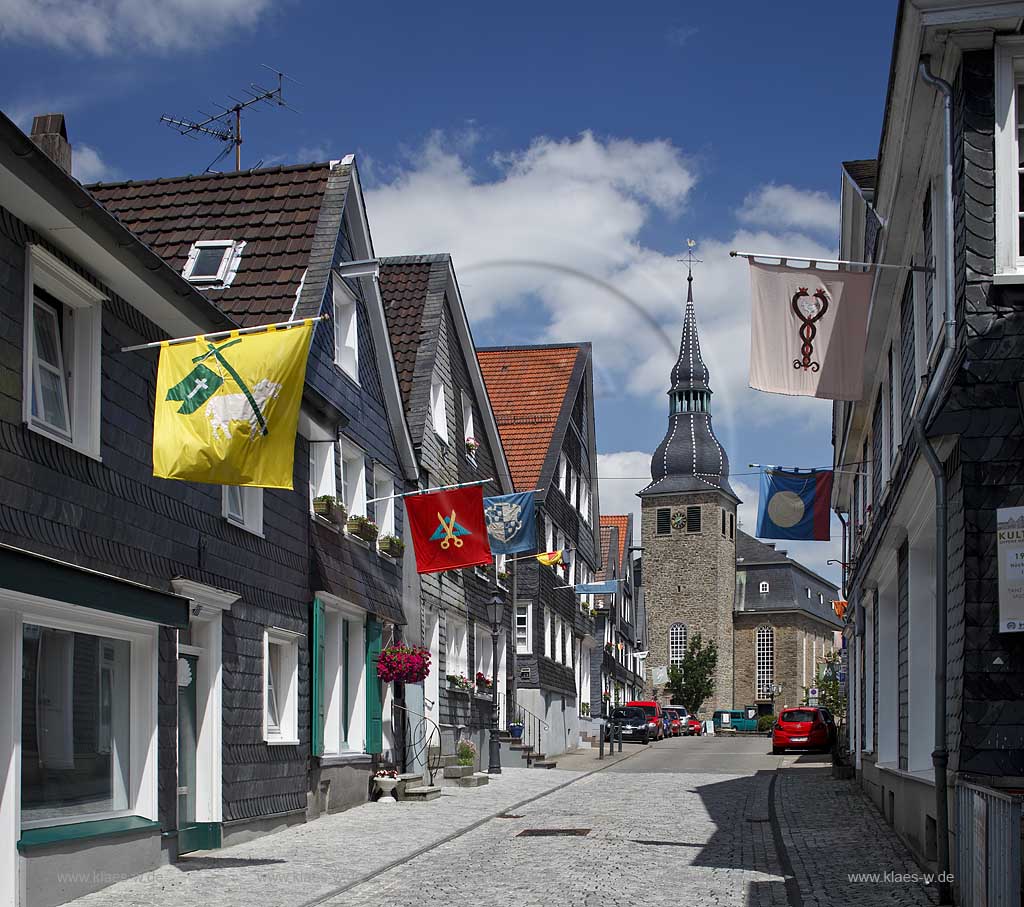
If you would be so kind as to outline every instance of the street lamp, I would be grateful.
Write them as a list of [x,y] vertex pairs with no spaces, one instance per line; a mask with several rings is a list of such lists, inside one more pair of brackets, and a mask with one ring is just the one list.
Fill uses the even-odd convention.
[[503,621],[503,615],[505,602],[504,595],[495,588],[487,604],[487,615],[491,625],[492,647],[492,712],[489,754],[489,763],[488,774],[501,774],[500,753],[500,745],[498,737],[498,637]]

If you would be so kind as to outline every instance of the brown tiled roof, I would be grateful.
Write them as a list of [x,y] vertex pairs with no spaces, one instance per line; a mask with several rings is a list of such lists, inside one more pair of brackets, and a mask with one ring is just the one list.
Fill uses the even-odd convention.
[[221,239],[246,241],[237,272],[229,287],[203,291],[217,305],[244,325],[286,320],[291,316],[300,284],[308,264],[331,169],[327,162],[256,170],[96,185],[88,187],[93,196],[174,269],[181,272],[194,241]]
[[525,490],[537,487],[580,350],[579,346],[508,347],[478,350],[478,357],[516,490]]
[[418,349],[423,339],[422,322],[434,256],[424,257],[420,260],[382,259],[379,279],[397,372],[404,402],[408,408],[413,384]]
[[615,527],[618,531],[618,568],[620,573],[623,571],[625,550],[627,535],[627,530],[629,523],[629,515],[606,515],[602,514],[600,517],[600,524],[602,531],[602,539],[605,527]]

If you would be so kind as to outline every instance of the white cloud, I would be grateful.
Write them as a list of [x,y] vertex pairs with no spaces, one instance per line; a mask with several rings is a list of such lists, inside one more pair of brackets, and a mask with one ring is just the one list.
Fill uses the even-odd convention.
[[[644,244],[641,233],[656,215],[678,218],[698,177],[694,166],[680,150],[666,141],[640,142],[599,138],[588,132],[572,140],[537,139],[525,150],[493,154],[490,172],[482,174],[469,163],[469,150],[480,137],[474,129],[472,142],[435,133],[405,166],[366,194],[377,252],[388,255],[447,251],[453,253],[464,299],[474,322],[507,314],[511,308],[529,306],[531,335],[542,341],[592,341],[600,393],[613,392],[661,402],[677,352],[686,289],[680,249],[663,251]],[[759,394],[746,387],[749,340],[749,286],[746,264],[727,255],[731,247],[833,257],[834,245],[784,226],[773,229],[743,228],[726,241],[697,237],[701,263],[695,273],[695,295],[703,347],[711,369],[717,426],[724,443],[732,447],[732,425],[760,426],[783,414],[805,424],[808,433],[826,431],[831,408],[825,402]]]
[[639,451],[623,451],[598,455],[599,497],[600,513],[604,515],[633,513],[634,517],[634,542],[638,543],[641,536],[641,519],[640,500],[635,494],[649,482],[650,468],[651,454]]
[[803,190],[787,184],[781,185],[769,184],[760,188],[746,197],[738,216],[744,223],[772,228],[789,228],[837,236],[839,225],[839,203],[825,192]]
[[271,0],[0,0],[0,40],[49,45],[60,49],[106,56],[122,49],[165,52],[205,47],[222,40],[236,30],[252,26],[271,4]]
[[87,145],[77,145],[73,147],[72,162],[73,175],[83,184],[114,180],[118,178],[118,171],[104,161],[97,150]]

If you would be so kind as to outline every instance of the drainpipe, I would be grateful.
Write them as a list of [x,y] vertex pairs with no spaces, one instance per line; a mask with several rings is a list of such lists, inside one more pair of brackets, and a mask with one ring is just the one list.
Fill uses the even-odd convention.
[[[933,474],[936,500],[936,624],[935,747],[932,757],[935,774],[935,801],[937,830],[937,867],[940,878],[948,878],[950,870],[947,771],[948,761],[946,715],[947,643],[947,499],[944,467],[927,436],[927,424],[955,355],[956,343],[953,207],[953,165],[954,147],[952,113],[952,85],[930,72],[930,58],[924,55],[919,62],[919,74],[922,80],[940,92],[943,100],[945,158],[943,172],[944,207],[943,218],[945,309],[943,351],[917,413],[914,427],[919,446]],[[952,885],[942,881],[939,885],[940,904],[952,904]]]
[[842,527],[842,533],[841,556],[840,562],[841,570],[841,594],[843,599],[847,601],[848,566],[850,562],[848,547],[848,523],[840,509],[837,506],[834,511],[841,523]]

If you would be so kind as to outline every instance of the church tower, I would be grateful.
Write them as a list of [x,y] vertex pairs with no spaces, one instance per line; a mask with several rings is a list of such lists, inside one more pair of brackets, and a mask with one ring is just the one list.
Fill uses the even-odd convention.
[[733,612],[736,570],[735,551],[737,497],[729,484],[729,460],[712,429],[710,376],[701,354],[693,297],[691,270],[687,277],[688,288],[679,357],[671,372],[668,431],[651,459],[652,482],[641,491],[644,590],[649,634],[646,691],[656,688],[662,702],[668,703],[668,695],[661,695],[668,666],[680,662],[689,640],[698,632],[706,644],[711,639],[717,643],[718,657],[714,692],[701,708],[701,717],[709,717],[714,709],[734,707],[733,670]]

